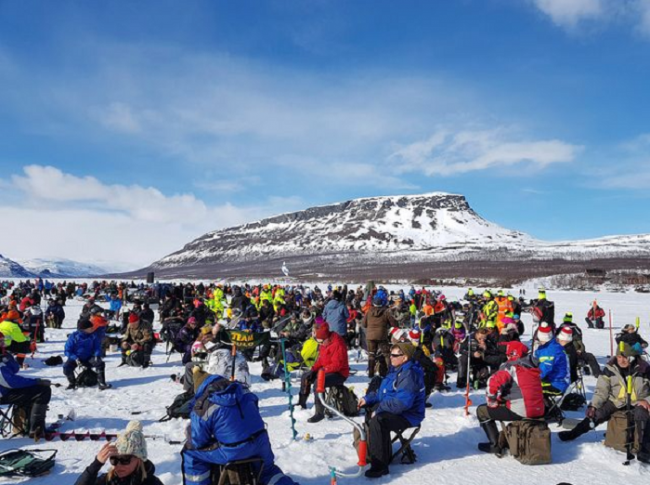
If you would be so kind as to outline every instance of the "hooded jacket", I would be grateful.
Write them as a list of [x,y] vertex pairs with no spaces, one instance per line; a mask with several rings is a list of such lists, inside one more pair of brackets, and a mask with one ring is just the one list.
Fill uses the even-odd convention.
[[[627,396],[627,387],[626,378],[628,374],[625,369],[621,369],[617,364],[615,356],[606,365],[602,373],[598,379],[591,405],[597,409],[601,407],[608,401],[613,402],[618,409],[626,406]],[[637,362],[628,368],[632,377],[632,391],[631,400],[633,405],[640,400],[644,400],[650,403],[650,366],[644,361],[637,357]]]

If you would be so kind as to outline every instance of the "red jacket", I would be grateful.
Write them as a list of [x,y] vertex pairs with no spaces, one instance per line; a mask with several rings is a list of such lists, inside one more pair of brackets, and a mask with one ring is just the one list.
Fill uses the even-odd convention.
[[319,346],[319,355],[311,370],[315,372],[323,368],[327,374],[334,373],[338,373],[346,378],[349,377],[348,350],[345,342],[341,336],[334,332],[332,332],[327,342]]
[[503,404],[513,412],[524,418],[538,418],[544,416],[545,409],[542,388],[540,369],[529,364],[527,359],[508,363],[503,369],[498,371],[489,378],[487,388],[487,402],[489,407],[496,407]]
[[595,313],[593,308],[593,306],[588,312],[587,318],[592,319],[596,319],[605,317],[605,312],[601,307],[597,307]]

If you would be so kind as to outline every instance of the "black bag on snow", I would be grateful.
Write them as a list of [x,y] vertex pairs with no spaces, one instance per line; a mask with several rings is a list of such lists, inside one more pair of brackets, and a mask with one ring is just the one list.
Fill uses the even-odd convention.
[[59,355],[55,356],[51,356],[43,361],[45,365],[49,366],[53,366],[62,365],[63,363],[63,358]]
[[96,372],[89,368],[84,368],[84,370],[77,376],[76,381],[78,387],[95,387],[98,383],[98,377]]
[[176,396],[170,406],[166,408],[167,414],[158,421],[163,422],[176,418],[189,419],[191,411],[191,403],[194,397],[194,393],[191,391],[187,391]]
[[126,357],[125,361],[128,366],[137,367],[141,367],[144,363],[145,358],[143,350],[139,350],[137,351],[133,351],[128,355]]
[[345,385],[339,385],[331,388],[329,392],[330,402],[329,400],[330,405],[336,408],[340,412],[346,416],[353,417],[358,415],[358,399],[355,393]]
[[585,397],[580,394],[576,393],[569,393],[563,400],[560,408],[565,411],[576,411],[581,409],[586,403]]
[[[4,452],[0,454],[0,477],[20,476],[33,477],[44,475],[48,473],[54,467],[55,463],[54,459],[58,450],[45,450],[35,449],[29,450],[13,449]],[[51,453],[46,457],[39,457],[36,453],[40,454],[45,453]]]

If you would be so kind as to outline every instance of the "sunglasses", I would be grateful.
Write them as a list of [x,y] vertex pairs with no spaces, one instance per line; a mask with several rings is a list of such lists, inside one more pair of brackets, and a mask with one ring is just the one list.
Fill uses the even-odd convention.
[[123,465],[129,465],[134,457],[131,455],[126,455],[124,456],[111,456],[109,460],[112,466]]
[[398,358],[404,356],[404,354],[400,353],[391,353],[390,356],[392,358]]

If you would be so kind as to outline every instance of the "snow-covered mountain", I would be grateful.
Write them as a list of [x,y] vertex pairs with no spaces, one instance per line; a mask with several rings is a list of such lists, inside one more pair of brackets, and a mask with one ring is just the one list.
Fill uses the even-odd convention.
[[581,261],[617,258],[650,258],[650,235],[614,236],[582,241],[547,242],[538,240],[524,233],[507,229],[484,219],[471,208],[464,196],[445,193],[362,198],[280,215],[240,226],[210,232],[191,242],[182,249],[152,264],[148,269],[170,274],[183,274],[182,268],[192,268],[187,274],[199,275],[209,264],[213,269],[236,273],[242,268],[246,273],[254,266],[284,258],[300,264],[303,268],[319,266],[318,271],[325,274],[329,264],[345,264],[347,271],[387,264],[394,265],[436,261],[457,262],[465,261],[560,260]]
[[484,219],[472,210],[463,196],[443,193],[432,193],[420,195],[364,198],[330,205],[310,208],[303,211],[285,214],[227,229],[211,232],[189,243],[181,250],[170,255],[155,263],[153,267],[163,267],[204,262],[246,261],[266,257],[331,253],[366,253],[431,250],[436,248],[485,246],[494,247],[506,246],[524,248],[534,242],[531,237],[523,233],[506,229]]
[[0,254],[0,277],[28,278],[36,276],[36,275],[17,262],[5,257]]
[[53,260],[43,259],[33,259],[31,260],[20,260],[21,265],[31,273],[45,277],[85,277],[101,275],[108,273],[107,269],[92,264],[82,263],[66,259],[57,259]]

